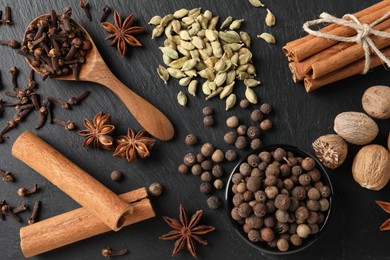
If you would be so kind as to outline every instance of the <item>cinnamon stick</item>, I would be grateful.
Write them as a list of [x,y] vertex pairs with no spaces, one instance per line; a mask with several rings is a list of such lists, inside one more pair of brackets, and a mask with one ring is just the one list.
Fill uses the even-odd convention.
[[[365,53],[361,45],[357,44],[353,44],[352,46],[348,48],[333,55],[325,56],[324,55],[325,59],[320,59],[313,63],[307,74],[312,76],[313,79],[317,79],[322,77],[347,65],[364,57],[365,57]],[[380,50],[386,47],[390,46],[390,39],[386,38],[376,37],[378,36],[372,36],[371,39],[377,48]],[[390,19],[376,25],[373,29],[384,32],[390,33]]]
[[33,133],[26,131],[19,136],[12,147],[12,155],[25,163],[43,176],[67,194],[82,206],[86,208],[89,212],[108,226],[113,230],[118,231],[124,224],[124,220],[127,214],[131,214],[133,210],[131,206],[83,170],[53,148]]
[[[311,76],[306,76],[304,79],[304,85],[307,92],[310,92],[319,88],[323,86],[354,75],[360,74],[364,70],[365,59],[363,58],[348,65],[336,71],[330,73],[325,76],[318,79],[312,79]],[[370,69],[379,66],[383,63],[379,57],[375,55],[371,55]],[[384,49],[383,48],[382,53],[386,56],[390,56],[390,47],[388,47]]]
[[[52,217],[24,227],[20,229],[21,248],[25,257],[31,257],[79,241],[110,231],[111,229],[101,221],[83,207],[78,209]],[[127,226],[156,216],[151,203],[147,196],[147,192],[145,188],[141,188],[136,190],[119,195],[124,200],[130,203],[134,209],[134,213],[125,217],[123,226]]]
[[356,43],[349,43],[341,42],[335,45],[334,45],[329,48],[310,57],[300,62],[290,62],[289,65],[290,70],[292,74],[293,79],[295,83],[302,81],[307,74],[308,74],[311,69],[312,65],[313,64],[318,61],[320,61],[332,56],[349,47],[355,44]]
[[[337,41],[335,41],[319,37],[310,37],[304,41],[299,40],[303,42],[295,47],[293,43],[291,49],[286,45],[283,50],[287,53],[287,56],[292,58],[292,60],[297,61],[301,61],[319,52],[324,50],[337,43]],[[375,21],[390,11],[390,0],[386,0],[367,8],[362,11],[355,14],[359,20],[363,23],[367,23],[369,24]],[[356,30],[348,27],[338,26],[333,29],[325,32],[329,34],[341,36],[351,36],[356,35]]]

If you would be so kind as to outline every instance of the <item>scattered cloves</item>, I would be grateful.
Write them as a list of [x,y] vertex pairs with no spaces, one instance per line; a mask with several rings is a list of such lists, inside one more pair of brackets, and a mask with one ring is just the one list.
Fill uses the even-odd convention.
[[28,206],[24,203],[26,202],[24,202],[23,201],[21,205],[17,207],[12,210],[14,214],[17,214],[28,210]]
[[2,181],[7,182],[14,182],[14,179],[11,172],[10,172],[0,169],[0,173],[2,177]]
[[128,253],[128,249],[115,250],[115,251],[113,250],[109,247],[102,249],[102,255],[108,258],[108,259],[112,256],[120,256],[124,255]]
[[8,46],[14,49],[15,49],[19,48],[19,44],[20,46],[19,42],[13,39],[9,40],[0,40],[0,45]]
[[111,8],[107,5],[105,5],[103,9],[103,13],[100,19],[100,23],[104,22],[107,18],[111,11]]
[[35,72],[32,68],[29,75],[29,79],[27,85],[27,86],[29,89],[33,89],[37,87],[37,82],[35,80]]
[[13,90],[16,92],[19,88],[17,82],[17,77],[19,73],[19,72],[16,66],[12,66],[14,67],[11,67],[10,72],[12,75],[12,80]]
[[90,91],[86,91],[84,92],[78,96],[72,97],[67,101],[67,104],[70,105],[76,105],[83,101],[90,93]]
[[67,110],[69,110],[71,108],[67,102],[60,98],[54,97],[48,97],[49,100],[56,103],[60,104],[62,107],[63,108]]
[[1,209],[6,203],[5,199],[4,201],[3,199],[1,202],[0,200],[0,218],[3,222],[5,220],[5,216],[2,210]]
[[86,15],[90,22],[91,20],[92,22],[92,17],[90,11],[90,5],[88,1],[84,0],[80,0],[79,6],[80,4],[80,6],[84,11]]
[[41,202],[40,201],[36,201],[34,204],[33,209],[31,215],[28,219],[28,224],[30,225],[35,223],[36,221],[37,223],[38,218],[41,205]]
[[11,206],[7,204],[5,204],[1,207],[1,211],[2,211],[4,215],[9,215],[14,218],[14,219],[20,223],[22,223],[22,222],[21,218],[14,213]]
[[75,125],[70,120],[66,121],[60,119],[54,118],[52,119],[52,123],[62,126],[64,126],[66,130],[71,131],[75,129]]
[[2,24],[7,25],[12,25],[13,23],[12,19],[11,8],[8,6],[6,6],[4,12],[4,16],[3,14],[4,18],[2,20]]
[[27,196],[33,194],[37,192],[39,188],[37,184],[35,184],[33,188],[29,189],[27,189],[23,187],[19,189],[17,193],[18,193],[18,195],[22,197],[23,196]]

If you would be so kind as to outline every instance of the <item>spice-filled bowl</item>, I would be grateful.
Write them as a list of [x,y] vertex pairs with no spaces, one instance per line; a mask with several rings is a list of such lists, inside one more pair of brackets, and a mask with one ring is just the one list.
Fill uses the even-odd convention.
[[295,253],[308,247],[317,240],[325,228],[330,216],[333,192],[331,181],[325,169],[319,161],[308,153],[293,146],[281,144],[265,146],[250,152],[235,167],[230,176],[226,190],[227,212],[233,226],[241,238],[252,246],[265,253],[280,255]]

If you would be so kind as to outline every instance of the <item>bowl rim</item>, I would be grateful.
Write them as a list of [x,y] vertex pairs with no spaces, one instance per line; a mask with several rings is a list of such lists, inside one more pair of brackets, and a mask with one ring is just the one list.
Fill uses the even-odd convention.
[[[231,224],[235,230],[244,241],[251,246],[256,249],[264,253],[275,255],[287,255],[299,252],[307,248],[315,242],[317,241],[320,236],[327,225],[331,214],[331,208],[332,208],[334,192],[331,180],[325,168],[321,162],[314,156],[306,151],[295,146],[287,144],[273,144],[271,145],[267,145],[255,150],[252,150],[245,154],[237,163],[234,167],[230,174],[226,187],[225,194],[225,198],[227,205],[226,210],[229,220]],[[324,221],[321,226],[317,234],[311,236],[309,240],[303,241],[302,245],[298,246],[290,246],[289,250],[285,251],[280,251],[276,248],[272,248],[262,242],[256,242],[256,243],[249,241],[246,234],[242,231],[242,226],[234,220],[231,216],[231,211],[234,206],[232,202],[233,192],[231,191],[232,183],[231,179],[234,173],[236,172],[242,162],[247,159],[249,155],[253,154],[257,154],[263,151],[273,151],[278,148],[282,148],[288,151],[293,152],[295,156],[302,156],[309,157],[313,158],[316,163],[316,167],[320,170],[321,174],[321,181],[330,188],[331,192],[329,199],[329,208],[325,217]],[[265,244],[268,248],[263,247]]]

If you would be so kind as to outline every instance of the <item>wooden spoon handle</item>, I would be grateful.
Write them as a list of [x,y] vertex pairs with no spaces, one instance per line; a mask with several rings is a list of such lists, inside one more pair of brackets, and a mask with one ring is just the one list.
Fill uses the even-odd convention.
[[133,116],[139,122],[142,127],[152,135],[157,138],[164,141],[170,140],[174,134],[174,130],[173,126],[167,117],[163,113],[150,103],[127,87],[118,79],[110,72],[103,76],[96,79],[96,82],[101,84],[112,90],[121,100],[125,105]]

